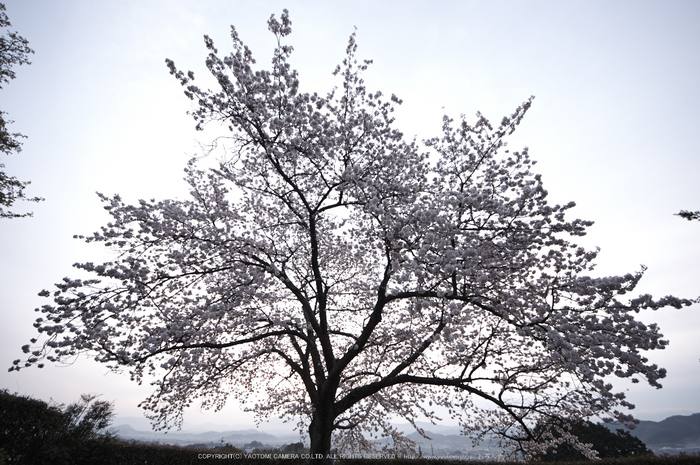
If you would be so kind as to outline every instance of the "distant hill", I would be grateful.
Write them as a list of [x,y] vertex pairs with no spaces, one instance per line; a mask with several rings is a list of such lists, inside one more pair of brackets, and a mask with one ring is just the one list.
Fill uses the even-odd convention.
[[[215,443],[227,443],[240,447],[255,441],[271,446],[277,446],[299,442],[301,435],[283,433],[275,435],[256,429],[197,432],[178,431],[165,433],[136,429],[128,424],[120,424],[112,429],[121,439],[166,444],[181,445]],[[634,430],[629,430],[631,434],[637,437],[656,453],[671,454],[700,452],[700,412],[686,416],[673,416],[661,421],[641,421]],[[396,425],[420,446],[424,455],[436,454],[459,455],[487,458],[498,453],[497,441],[492,438],[474,446],[468,438],[459,434],[460,428],[456,426],[447,426],[424,424],[418,425],[424,428],[431,440],[427,440],[406,425]],[[616,422],[604,425],[612,430],[625,429],[624,425]],[[140,429],[148,424],[137,424]]]
[[[686,416],[673,416],[661,421],[641,421],[634,430],[628,430],[632,435],[637,437],[645,443],[648,448],[659,454],[666,454],[693,453],[700,452],[700,412]],[[432,440],[428,441],[415,432],[408,434],[409,438],[415,440],[422,448],[424,454],[432,449],[437,452],[455,455],[459,452],[465,455],[477,455],[485,457],[498,451],[497,440],[492,438],[474,446],[468,438],[459,435],[459,427],[443,427],[426,424],[420,424]],[[604,425],[613,431],[626,428],[621,423],[612,423]],[[402,429],[408,433],[407,429]],[[441,433],[433,432],[437,430]]]
[[[636,428],[628,431],[633,435],[643,441],[650,449],[663,452],[664,449],[681,449],[685,452],[700,450],[700,413],[696,413],[688,416],[673,416],[657,422],[651,421],[640,421]],[[623,425],[619,423],[612,423],[604,425],[612,430],[621,429],[625,429]]]
[[164,433],[165,432],[144,431],[135,429],[127,424],[122,424],[111,428],[120,438],[127,440],[184,446],[192,444],[221,443],[241,447],[254,441],[267,445],[276,446],[299,442],[300,438],[298,434],[294,435],[275,436],[256,429],[252,429],[232,431],[214,431],[195,433],[180,431]]

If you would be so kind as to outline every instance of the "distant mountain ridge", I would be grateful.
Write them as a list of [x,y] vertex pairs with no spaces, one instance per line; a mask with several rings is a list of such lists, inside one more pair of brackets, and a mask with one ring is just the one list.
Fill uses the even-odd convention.
[[[257,441],[267,446],[279,446],[299,442],[302,437],[297,433],[281,433],[274,435],[258,429],[250,429],[219,431],[195,432],[177,431],[168,433],[138,430],[127,424],[120,424],[112,429],[122,439],[184,446],[189,444],[228,443],[238,447]],[[685,416],[673,416],[660,421],[641,421],[634,430],[628,430],[632,435],[637,437],[656,453],[666,453],[671,454],[700,452],[700,412]],[[425,439],[407,425],[396,425],[420,446],[424,455],[436,454],[493,456],[498,450],[496,441],[490,440],[474,445],[469,438],[460,435],[460,428],[455,426],[434,425],[419,423],[431,440]],[[613,431],[617,429],[625,429],[624,425],[617,423],[607,423],[606,427]]]
[[116,435],[122,439],[126,440],[185,446],[192,444],[221,443],[241,447],[254,441],[269,445],[275,446],[299,442],[301,437],[297,434],[291,435],[276,436],[256,429],[199,432],[195,433],[182,431],[170,432],[161,432],[137,430],[127,424],[121,424],[112,428]]
[[[700,449],[700,412],[686,416],[677,415],[669,417],[661,421],[640,421],[636,428],[628,431],[634,436],[640,439],[650,448],[656,450],[667,448]],[[623,425],[619,423],[611,423],[604,425],[612,430],[621,429],[625,429]]]

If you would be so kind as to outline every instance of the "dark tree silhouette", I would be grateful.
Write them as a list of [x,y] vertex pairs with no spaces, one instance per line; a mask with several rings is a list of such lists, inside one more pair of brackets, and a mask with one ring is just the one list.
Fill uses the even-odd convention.
[[686,219],[690,221],[693,220],[700,220],[700,211],[690,212],[692,211],[690,211],[683,210],[676,214],[676,215]]
[[6,390],[0,390],[0,450],[4,450],[9,457],[9,463],[36,464],[71,464],[86,459],[80,463],[89,463],[89,445],[102,441],[109,441],[115,438],[108,430],[114,416],[113,406],[110,402],[99,400],[93,395],[82,395],[80,400],[66,407],[11,393]]
[[628,430],[618,429],[614,432],[603,425],[593,423],[589,421],[578,421],[566,426],[560,422],[548,425],[548,429],[539,425],[535,430],[541,439],[545,438],[559,444],[555,447],[548,447],[546,451],[535,455],[535,459],[547,462],[586,460],[591,457],[590,450],[595,451],[598,458],[604,458],[627,457],[653,454],[640,439],[636,438]]

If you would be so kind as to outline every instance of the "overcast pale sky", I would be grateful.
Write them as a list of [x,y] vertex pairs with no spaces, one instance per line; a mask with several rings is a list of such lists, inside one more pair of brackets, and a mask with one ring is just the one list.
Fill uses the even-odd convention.
[[[696,298],[700,293],[700,224],[672,215],[682,209],[700,210],[700,110],[700,1],[387,1],[99,0],[7,0],[6,4],[12,27],[31,42],[33,65],[17,68],[17,79],[0,91],[0,108],[16,121],[12,129],[28,136],[21,154],[3,158],[8,173],[32,182],[28,195],[46,197],[45,203],[18,205],[34,211],[33,218],[0,221],[0,388],[65,403],[77,400],[82,392],[96,393],[115,403],[118,416],[139,416],[138,402],[150,392],[150,386],[138,386],[86,358],[70,366],[7,372],[12,360],[23,357],[20,348],[35,336],[33,309],[45,303],[36,293],[75,272],[70,266],[77,261],[98,261],[106,256],[103,250],[71,238],[76,234],[89,234],[109,220],[94,192],[121,193],[125,199],[186,197],[182,171],[188,159],[200,151],[198,142],[209,142],[186,114],[191,104],[165,66],[165,57],[205,77],[203,34],[209,34],[224,55],[229,49],[229,25],[234,24],[262,67],[268,65],[275,42],[265,25],[270,15],[288,7],[294,26],[289,42],[296,48],[290,63],[300,71],[302,90],[324,93],[336,84],[330,73],[343,58],[348,36],[356,25],[360,57],[375,60],[366,76],[367,88],[396,94],[405,101],[397,114],[397,125],[408,137],[427,138],[439,134],[442,114],[472,117],[478,110],[497,123],[531,95],[536,96],[533,106],[511,141],[512,148],[527,145],[554,203],[576,201],[575,215],[597,222],[581,243],[588,247],[600,246],[599,275],[636,272],[642,264],[649,267],[638,292]],[[682,310],[666,309],[639,315],[644,322],[658,322],[671,346],[648,357],[669,371],[662,390],[630,384],[628,395],[640,419],[659,420],[671,415],[700,412],[700,305]],[[205,422],[244,427],[249,420],[233,404],[220,414],[187,412],[186,426]]]

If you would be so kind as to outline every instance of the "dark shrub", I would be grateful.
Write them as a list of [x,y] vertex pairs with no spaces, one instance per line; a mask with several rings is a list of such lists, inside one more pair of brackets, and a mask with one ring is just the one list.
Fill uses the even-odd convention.
[[89,460],[96,464],[95,450],[96,444],[114,439],[106,430],[113,416],[113,407],[111,403],[96,400],[96,396],[82,395],[80,401],[70,405],[64,409],[59,405],[51,405],[43,401],[15,394],[11,394],[6,390],[0,390],[0,449],[5,451],[7,464],[21,463],[26,464],[73,464],[83,460]]
[[[653,454],[640,439],[633,436],[626,430],[619,429],[614,433],[604,426],[587,421],[578,421],[570,425],[570,433],[577,437],[581,443],[591,444],[598,453],[598,458],[608,458],[652,456]],[[556,450],[550,449],[544,454],[540,455],[536,459],[547,462],[587,460],[585,456],[570,444],[565,442],[559,445]],[[545,429],[539,426],[535,429],[537,434]],[[555,437],[560,437],[558,434],[554,433]]]

